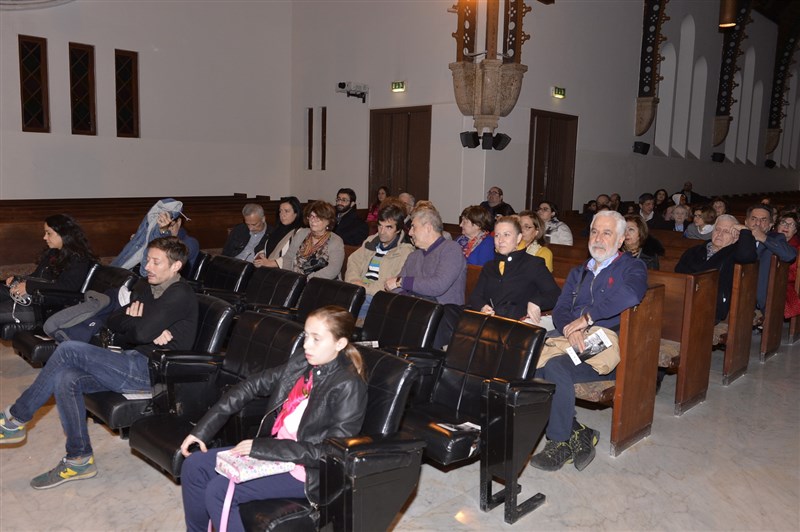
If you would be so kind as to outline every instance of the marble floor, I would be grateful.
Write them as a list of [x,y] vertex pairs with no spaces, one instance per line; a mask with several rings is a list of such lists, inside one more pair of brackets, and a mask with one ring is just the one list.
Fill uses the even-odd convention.
[[[595,461],[581,473],[570,465],[555,473],[546,473],[527,467],[520,478],[525,498],[539,490],[547,495],[547,503],[512,526],[503,522],[502,508],[486,514],[478,509],[478,463],[445,473],[424,464],[418,493],[395,525],[395,531],[472,530],[800,530],[800,411],[798,407],[800,372],[800,342],[792,346],[784,345],[776,356],[761,365],[754,342],[748,374],[727,387],[721,385],[722,354],[715,351],[707,400],[679,418],[673,415],[674,378],[667,378],[656,401],[653,434],[616,458],[609,456],[608,434],[612,410],[589,411],[579,408],[579,420],[602,431]],[[26,443],[0,449],[0,531],[78,530],[83,531],[135,530],[182,530],[180,487],[129,451],[128,444],[100,425],[89,423],[99,474],[93,479],[69,483],[51,490],[35,491],[27,485],[32,477],[56,465],[63,453],[63,439],[56,409],[50,403],[38,413]],[[14,354],[8,342],[0,342],[0,403],[4,408],[32,381],[37,371]]]

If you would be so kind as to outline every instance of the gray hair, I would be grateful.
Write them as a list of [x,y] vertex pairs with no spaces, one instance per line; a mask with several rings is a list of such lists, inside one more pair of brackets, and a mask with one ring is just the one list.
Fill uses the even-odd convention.
[[245,217],[253,215],[259,216],[260,218],[264,218],[265,215],[263,207],[261,205],[253,203],[248,203],[243,207],[242,211],[242,215]]
[[592,220],[592,226],[595,220],[601,217],[610,217],[615,221],[616,225],[616,232],[617,238],[625,235],[626,225],[625,219],[619,212],[610,210],[604,210],[596,213]]
[[715,221],[715,224],[721,221],[725,220],[729,221],[734,224],[738,224],[739,223],[737,219],[732,215],[728,214],[725,214],[718,216]]
[[412,212],[411,217],[412,221],[419,219],[423,223],[430,223],[435,232],[441,234],[443,230],[443,223],[440,215],[438,211],[430,205],[417,206]]
[[683,210],[686,214],[688,217],[691,213],[691,211],[687,205],[681,204],[677,204],[679,205],[675,205],[673,209],[673,213],[679,209]]

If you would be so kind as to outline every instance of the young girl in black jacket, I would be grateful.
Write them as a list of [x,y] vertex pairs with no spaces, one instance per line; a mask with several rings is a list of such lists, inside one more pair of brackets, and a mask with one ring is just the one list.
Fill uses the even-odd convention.
[[[233,447],[234,453],[260,459],[293,462],[296,466],[289,472],[255,479],[236,485],[227,526],[229,531],[244,530],[237,506],[245,502],[271,498],[306,498],[318,503],[319,479],[318,463],[322,453],[322,443],[326,438],[354,436],[360,431],[366,408],[367,393],[360,354],[349,342],[354,326],[354,317],[341,307],[327,306],[312,312],[305,322],[304,354],[293,355],[284,366],[266,370],[233,387],[206,414],[182,443],[181,450],[187,458],[182,469],[182,489],[187,530],[192,531],[207,531],[209,517],[218,531],[229,480],[215,472],[216,454],[226,448],[207,450],[206,444],[226,422],[231,415],[239,411],[256,396],[270,396],[267,412],[279,411],[270,433],[275,437],[258,434],[254,440],[245,440]],[[189,453],[189,446],[197,444],[201,452]]]

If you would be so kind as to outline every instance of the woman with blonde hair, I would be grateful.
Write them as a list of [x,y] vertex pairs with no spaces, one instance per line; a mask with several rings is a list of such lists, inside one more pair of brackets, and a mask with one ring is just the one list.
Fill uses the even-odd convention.
[[546,247],[545,236],[545,225],[541,218],[534,212],[530,210],[524,210],[519,213],[519,221],[522,232],[522,240],[520,244],[526,249],[528,254],[538,257],[543,259],[548,270],[553,272],[553,254],[551,250]]

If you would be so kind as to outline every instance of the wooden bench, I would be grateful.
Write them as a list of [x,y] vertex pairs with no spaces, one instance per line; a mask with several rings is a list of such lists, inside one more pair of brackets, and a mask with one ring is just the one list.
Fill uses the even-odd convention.
[[723,376],[722,383],[726,386],[746,373],[749,361],[752,335],[752,324],[756,301],[758,273],[758,263],[749,264],[735,264],[734,269],[733,283],[729,313],[727,321],[727,338],[724,344]]
[[764,311],[764,318],[760,350],[760,361],[765,362],[768,358],[777,353],[781,343],[788,278],[788,273],[791,263],[782,262],[774,254],[771,258],[766,300]]

